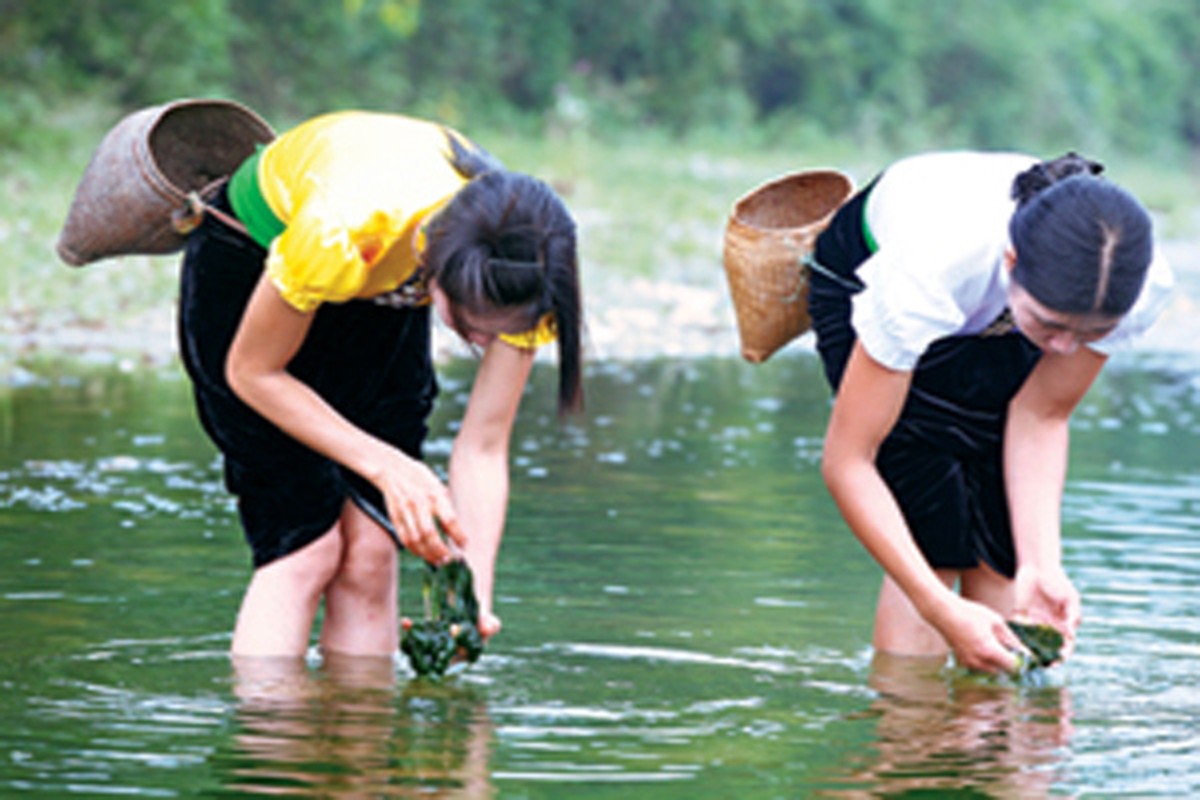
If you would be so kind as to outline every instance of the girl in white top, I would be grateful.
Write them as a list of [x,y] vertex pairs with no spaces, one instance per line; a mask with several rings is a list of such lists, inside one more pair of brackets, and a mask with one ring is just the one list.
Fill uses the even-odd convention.
[[1080,599],[1061,564],[1060,511],[1067,461],[1068,419],[1113,350],[1144,332],[1165,307],[1173,281],[1170,269],[1153,251],[1151,220],[1133,196],[1099,176],[1102,166],[1073,154],[1049,162],[1007,153],[947,152],[916,156],[893,164],[842,208],[817,243],[809,304],[819,352],[836,397],[826,437],[822,469],[831,494],[852,530],[885,571],[876,617],[874,643],[878,651],[944,657],[950,650],[964,667],[988,671],[1015,670],[1019,645],[1005,619],[1050,623],[1066,635],[1069,653],[1080,618]]

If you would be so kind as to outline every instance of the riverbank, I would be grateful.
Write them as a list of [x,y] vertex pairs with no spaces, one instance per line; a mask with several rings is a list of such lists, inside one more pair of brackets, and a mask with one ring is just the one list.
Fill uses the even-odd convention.
[[[732,201],[755,186],[793,170],[836,165],[861,184],[893,156],[834,139],[799,151],[794,144],[752,145],[740,138],[703,136],[685,140],[649,131],[608,139],[579,134],[531,138],[498,130],[481,136],[506,163],[547,179],[570,206],[579,226],[588,358],[601,361],[655,358],[738,357],[736,325],[721,264],[722,232]],[[140,368],[178,365],[174,327],[178,256],[120,258],[76,269],[64,265],[54,253],[54,244],[80,174],[110,118],[95,112],[64,120],[62,142],[28,153],[0,152],[0,374],[0,385],[34,380],[75,368],[71,364]],[[1164,319],[1139,346],[1144,349],[1175,351],[1200,348],[1200,279],[1200,201],[1188,160],[1179,164],[1112,159],[1111,170],[1151,208],[1180,277],[1181,292]],[[467,353],[452,334],[439,327],[434,335],[439,359]],[[812,349],[811,337],[802,337],[791,350]],[[551,347],[541,357],[553,358]]]
[[[588,359],[602,361],[659,358],[737,357],[739,352],[734,314],[716,250],[709,280],[684,282],[643,278],[609,279],[584,271]],[[47,316],[10,322],[0,333],[0,352],[9,354],[0,360],[0,383],[11,385],[34,381],[65,369],[64,364],[87,366],[113,366],[123,369],[171,367],[177,360],[173,304],[168,303],[112,324],[87,323]],[[1178,288],[1170,307],[1153,329],[1137,344],[1137,351],[1170,354],[1200,354],[1200,239],[1165,242],[1162,246],[1177,274]],[[439,324],[435,328],[435,351],[441,360],[468,355],[454,335]],[[145,269],[148,265],[129,260],[89,265],[88,270]],[[791,348],[811,349],[811,336],[802,337]],[[542,357],[553,358],[552,347]]]

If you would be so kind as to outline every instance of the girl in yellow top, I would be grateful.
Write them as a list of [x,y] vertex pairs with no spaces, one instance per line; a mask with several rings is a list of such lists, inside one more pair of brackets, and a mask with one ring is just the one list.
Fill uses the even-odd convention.
[[[492,612],[493,572],[508,502],[507,450],[513,421],[539,344],[558,340],[560,411],[581,406],[581,317],[574,223],[562,202],[542,181],[506,170],[461,134],[431,122],[382,113],[342,112],[315,118],[282,135],[242,165],[213,204],[245,225],[244,232],[211,214],[187,242],[181,286],[179,338],[203,426],[224,454],[226,485],[235,496],[255,568],[238,616],[231,647],[235,655],[296,656],[305,653],[318,606],[325,603],[319,645],[326,651],[358,655],[392,655],[398,644],[396,549],[382,526],[390,522],[406,550],[437,564],[460,548],[473,570],[481,607],[481,632],[490,637],[501,625]],[[448,487],[419,459],[437,386],[430,355],[429,306],[483,355],[450,459]]]

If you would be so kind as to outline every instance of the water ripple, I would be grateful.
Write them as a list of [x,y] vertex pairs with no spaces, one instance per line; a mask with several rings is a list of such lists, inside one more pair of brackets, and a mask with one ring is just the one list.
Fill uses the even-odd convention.
[[672,648],[585,643],[568,643],[555,645],[547,645],[546,649],[553,650],[570,655],[581,655],[630,661],[635,660],[664,663],[732,667],[777,674],[795,673],[796,669],[778,661],[744,659],[740,658],[716,656],[699,652]]

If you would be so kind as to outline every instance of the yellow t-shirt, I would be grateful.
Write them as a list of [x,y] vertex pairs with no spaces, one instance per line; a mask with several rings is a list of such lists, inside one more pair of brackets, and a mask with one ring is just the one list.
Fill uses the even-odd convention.
[[[420,226],[470,180],[470,171],[456,163],[455,149],[482,158],[487,155],[462,135],[445,126],[400,115],[347,110],[316,117],[282,134],[261,152],[256,180],[263,199],[285,228],[270,244],[266,264],[267,274],[289,304],[301,311],[310,312],[322,303],[376,297],[394,290],[414,275],[424,243]],[[554,338],[552,321],[545,318],[533,332],[502,337],[519,347],[534,348]]]

